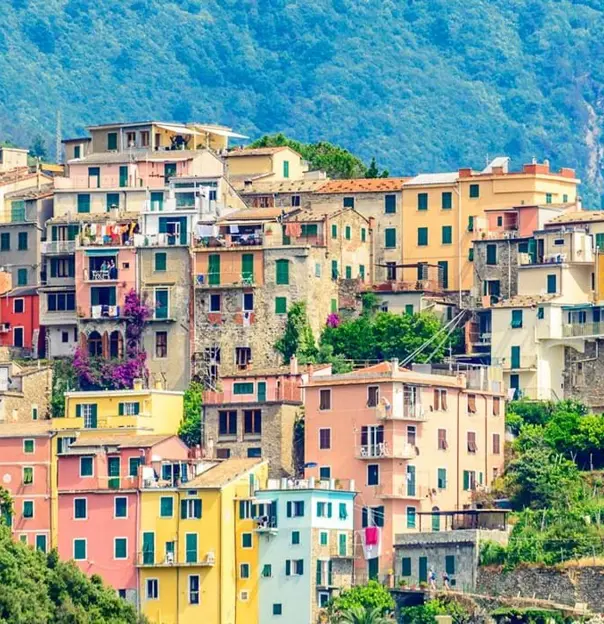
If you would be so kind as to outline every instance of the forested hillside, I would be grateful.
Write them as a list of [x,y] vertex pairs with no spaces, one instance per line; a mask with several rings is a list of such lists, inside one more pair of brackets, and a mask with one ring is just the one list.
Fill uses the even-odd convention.
[[197,119],[226,123],[256,139],[262,133],[281,131],[304,142],[325,139],[350,149],[368,162],[372,156],[393,174],[443,169],[463,165],[482,166],[487,156],[506,153],[519,165],[532,157],[549,158],[554,166],[576,166],[591,188],[601,190],[602,149],[600,131],[604,121],[604,5],[601,0],[474,0],[210,0],[3,0],[0,24],[0,137],[28,145],[40,131],[49,147],[53,146],[56,109],[62,111],[64,135],[80,132],[85,125],[127,118]]

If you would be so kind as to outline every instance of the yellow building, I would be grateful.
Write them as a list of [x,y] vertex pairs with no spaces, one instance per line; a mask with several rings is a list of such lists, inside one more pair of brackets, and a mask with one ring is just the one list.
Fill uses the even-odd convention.
[[141,495],[140,543],[142,549],[138,556],[141,610],[150,621],[159,624],[252,624],[258,621],[257,584],[257,542],[253,524],[252,503],[255,490],[266,485],[268,473],[267,461],[245,458],[214,462],[201,462],[196,465],[197,477],[179,486],[168,480],[144,480]]
[[65,393],[65,417],[53,419],[53,427],[58,430],[98,430],[98,429],[129,432],[140,434],[150,433],[161,434],[177,434],[183,415],[183,393],[154,389],[143,389],[142,384],[136,383],[134,389],[106,391],[72,392]]
[[238,178],[255,179],[262,179],[263,181],[274,182],[285,180],[297,180],[303,178],[308,169],[307,163],[303,161],[301,155],[287,146],[277,147],[247,148],[234,149],[225,154],[229,179],[236,183]]
[[[421,174],[404,182],[402,198],[403,206],[403,264],[426,263],[439,266],[445,290],[470,290],[473,280],[473,271],[469,255],[473,240],[476,219],[483,217],[486,208],[503,208],[525,205],[571,204],[577,202],[577,187],[580,182],[575,176],[574,170],[565,168],[555,173],[550,171],[549,163],[524,165],[521,172],[508,172],[508,158],[496,158],[481,172],[465,169],[450,173],[434,174]],[[417,268],[404,269],[404,280],[422,279]]]

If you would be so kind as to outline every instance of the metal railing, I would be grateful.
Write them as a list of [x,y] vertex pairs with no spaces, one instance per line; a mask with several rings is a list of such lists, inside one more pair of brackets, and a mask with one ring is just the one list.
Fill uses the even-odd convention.
[[410,444],[406,443],[390,445],[387,441],[369,444],[361,445],[357,448],[357,458],[362,459],[396,458],[403,459],[414,459],[417,455],[416,447]]
[[75,253],[76,245],[76,240],[64,240],[62,241],[52,241],[42,242],[41,247],[41,254],[52,254]]
[[510,370],[526,370],[536,368],[537,364],[537,355],[526,355],[518,358],[505,358],[502,364],[502,369],[507,371]]
[[186,552],[184,558],[176,552],[160,555],[154,551],[143,551],[138,553],[137,552],[136,563],[137,567],[175,567],[179,566],[198,567],[213,567],[216,563],[215,553],[209,552],[202,558],[200,558],[197,552]]
[[199,288],[225,287],[252,286],[255,284],[255,277],[253,273],[243,273],[209,272],[207,273],[198,273],[195,277],[195,286]]
[[563,337],[569,337],[599,336],[604,334],[604,322],[591,322],[589,323],[571,323],[563,325]]

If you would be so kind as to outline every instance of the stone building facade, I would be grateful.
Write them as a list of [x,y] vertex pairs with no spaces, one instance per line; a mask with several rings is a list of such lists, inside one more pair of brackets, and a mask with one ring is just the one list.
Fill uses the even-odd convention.
[[574,399],[585,404],[595,413],[604,413],[604,359],[600,356],[600,351],[604,352],[604,340],[600,339],[584,341],[584,353],[570,347],[565,347],[564,367],[562,371],[564,392],[565,398]]
[[13,362],[0,362],[0,422],[8,423],[15,422],[28,422],[34,420],[42,420],[50,417],[49,408],[52,385],[52,368],[47,366],[41,367],[22,367]]

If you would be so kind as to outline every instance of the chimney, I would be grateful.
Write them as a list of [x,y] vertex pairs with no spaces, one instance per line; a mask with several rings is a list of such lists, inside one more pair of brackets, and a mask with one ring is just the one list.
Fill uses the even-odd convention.
[[138,391],[144,390],[143,389],[143,382],[142,378],[135,378],[133,382],[133,390]]
[[299,371],[297,356],[293,355],[290,360],[290,374],[292,375],[296,375],[300,372]]
[[394,358],[391,360],[392,372],[394,373],[399,372],[399,362],[398,358]]
[[574,179],[576,176],[576,174],[575,170],[571,168],[564,167],[560,169],[559,174],[561,177],[565,177],[570,179]]
[[460,168],[458,171],[459,178],[465,178],[472,177],[473,173],[472,169],[470,168]]

